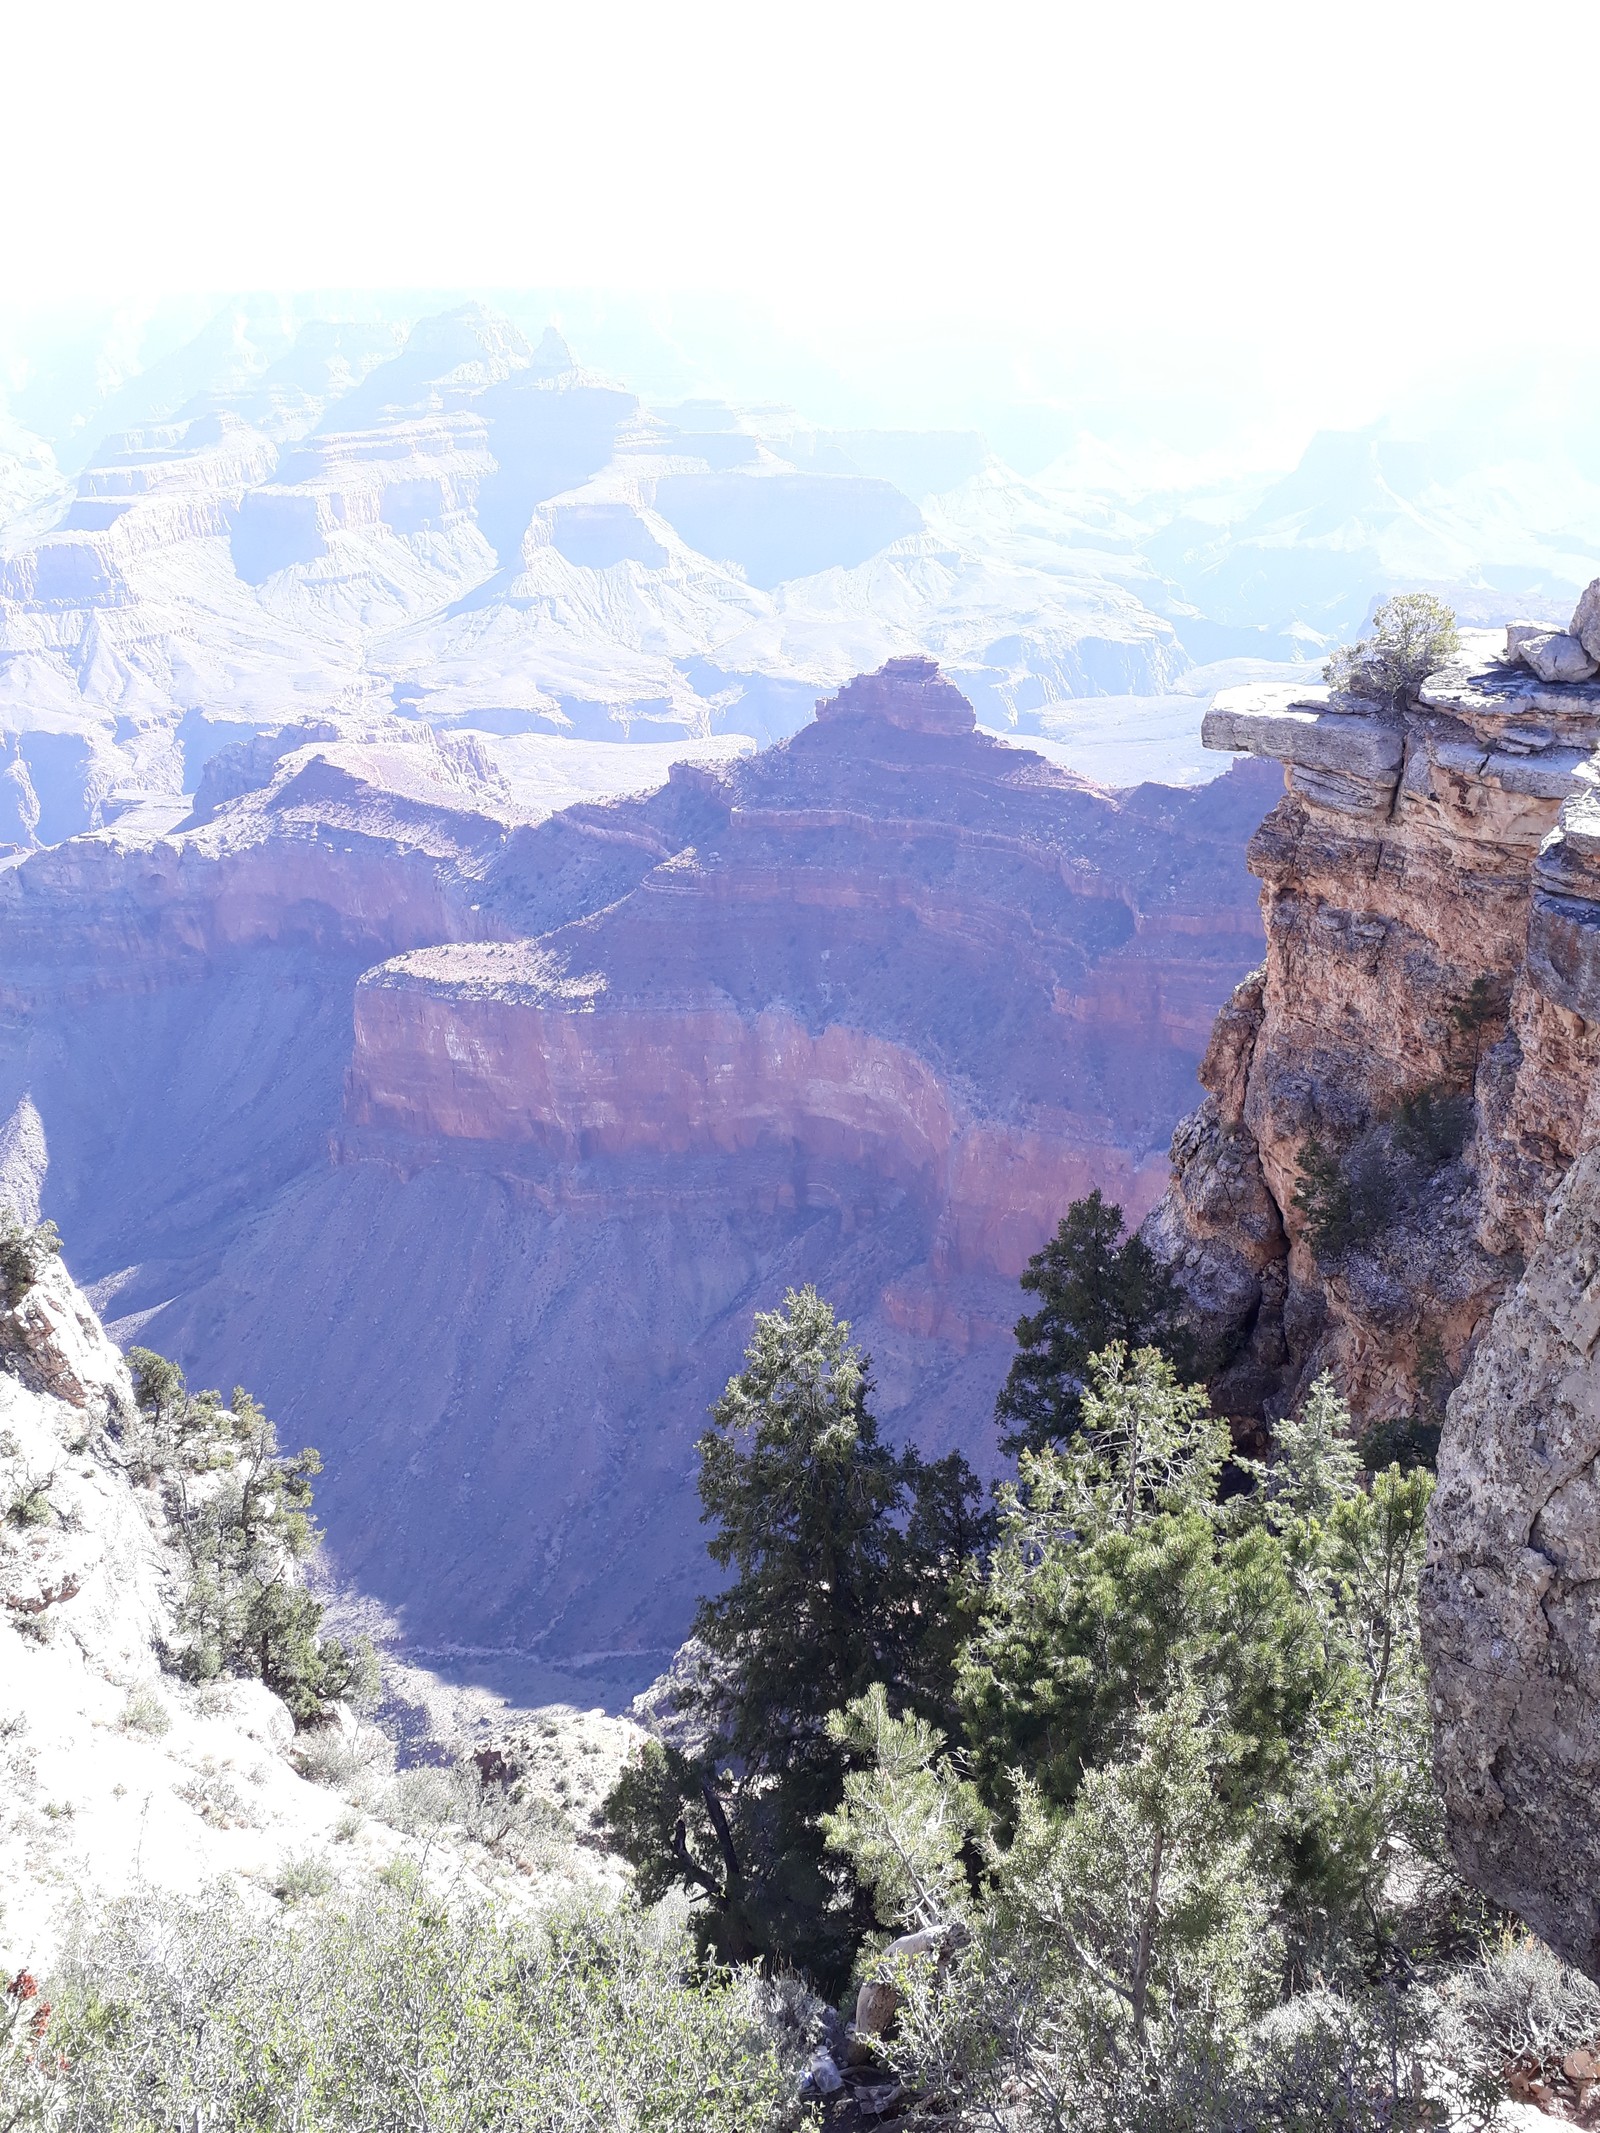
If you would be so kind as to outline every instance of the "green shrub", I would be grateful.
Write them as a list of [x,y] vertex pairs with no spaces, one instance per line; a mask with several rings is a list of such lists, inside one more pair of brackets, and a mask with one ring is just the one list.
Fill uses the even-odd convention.
[[1403,1471],[1418,1469],[1432,1471],[1436,1469],[1442,1433],[1441,1424],[1409,1416],[1398,1416],[1375,1423],[1363,1432],[1360,1441],[1363,1460],[1373,1470],[1395,1464]]
[[1337,1157],[1326,1148],[1314,1131],[1303,1144],[1298,1161],[1298,1175],[1291,1202],[1305,1217],[1307,1233],[1313,1249],[1319,1257],[1332,1256],[1346,1247],[1354,1238],[1355,1228],[1349,1183]]
[[1349,1144],[1342,1157],[1329,1150],[1314,1131],[1302,1146],[1292,1204],[1305,1216],[1307,1237],[1319,1259],[1371,1242],[1418,1201],[1428,1179],[1460,1156],[1473,1130],[1474,1110],[1471,1094],[1437,1081],[1410,1092],[1383,1118],[1372,1123]]
[[270,1880],[271,1892],[281,1901],[290,1905],[316,1899],[329,1894],[337,1884],[337,1878],[324,1858],[313,1853],[285,1857]]
[[0,1300],[6,1310],[14,1310],[41,1276],[49,1259],[61,1251],[61,1239],[53,1221],[24,1226],[8,1206],[0,1206]]
[[42,1481],[27,1481],[12,1498],[5,1511],[5,1522],[17,1530],[45,1525],[50,1521],[52,1510],[47,1483]]
[[179,1366],[147,1349],[134,1348],[128,1356],[136,1408],[121,1430],[122,1453],[131,1476],[159,1484],[170,1530],[180,1546],[188,1574],[174,1614],[181,1639],[169,1656],[174,1669],[193,1682],[228,1675],[254,1675],[285,1700],[299,1725],[314,1725],[336,1701],[370,1701],[377,1689],[377,1656],[365,1638],[348,1643],[322,1631],[323,1608],[305,1584],[302,1566],[321,1538],[312,1514],[313,1478],[322,1470],[319,1454],[309,1447],[292,1456],[281,1453],[273,1424],[258,1403],[239,1387],[226,1405],[215,1391],[189,1393]]
[[1376,609],[1372,635],[1334,653],[1324,667],[1324,678],[1337,692],[1394,705],[1457,653],[1460,642],[1453,610],[1430,594],[1414,593],[1394,596]]
[[[220,1890],[198,1901],[140,1893],[118,1904],[79,1941],[52,1997],[43,2123],[89,2128],[228,2127],[231,2133],[380,2133],[486,2133],[777,2133],[796,2085],[796,2043],[774,2023],[769,1996],[754,1975],[698,1970],[682,1935],[654,1928],[632,1905],[561,1908],[535,1924],[502,1919],[486,1906],[449,1906],[405,1868],[343,1895],[322,1888],[287,1924]],[[279,1878],[303,1898],[320,1877],[296,1861]]]
[[141,1685],[129,1691],[120,1721],[121,1729],[159,1739],[170,1729],[171,1719],[165,1703],[149,1686]]
[[1400,1099],[1389,1120],[1393,1143],[1400,1153],[1430,1172],[1460,1156],[1473,1127],[1473,1104],[1470,1094],[1441,1083],[1430,1083]]

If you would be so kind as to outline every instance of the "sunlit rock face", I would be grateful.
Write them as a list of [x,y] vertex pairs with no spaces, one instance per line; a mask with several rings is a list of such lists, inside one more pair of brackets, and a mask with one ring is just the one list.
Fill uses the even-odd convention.
[[268,784],[232,798],[220,774],[204,821],[162,837],[110,829],[12,870],[0,989],[13,1017],[0,1059],[0,1106],[35,1105],[45,1201],[117,1329],[177,1354],[200,1381],[245,1382],[328,1463],[320,1494],[339,1567],[396,1609],[413,1643],[526,1687],[620,1696],[677,1644],[706,1576],[692,1444],[760,1309],[814,1280],[873,1353],[878,1405],[893,1433],[988,1461],[1020,1270],[1072,1199],[1097,1184],[1140,1215],[1164,1188],[1167,1146],[1218,1005],[1261,948],[1242,848],[1273,774],[1249,763],[1204,788],[1106,793],[976,729],[970,706],[929,661],[902,658],[840,690],[794,740],[755,756],[704,742],[649,791],[542,810],[511,743],[465,745],[376,725],[366,740],[311,740],[253,768]]
[[[1175,1142],[1176,1185],[1156,1230],[1236,1359],[1218,1390],[1239,1415],[1293,1400],[1318,1370],[1331,1367],[1363,1417],[1406,1413],[1461,1375],[1475,1338],[1542,1231],[1548,1201],[1577,1150],[1594,1056],[1581,1004],[1585,903],[1557,878],[1574,837],[1560,826],[1590,789],[1590,754],[1600,733],[1600,686],[1547,683],[1503,657],[1499,634],[1470,633],[1463,656],[1392,711],[1314,690],[1254,689],[1222,696],[1206,718],[1209,743],[1284,761],[1288,791],[1251,840],[1250,867],[1262,879],[1267,963],[1221,1018],[1201,1078],[1211,1095]],[[1321,1249],[1300,1191],[1312,1142],[1340,1161],[1353,1184],[1353,1235]],[[1404,1114],[1420,1101],[1438,1114],[1439,1146],[1419,1155]]]
[[[1268,956],[1220,1015],[1201,1074],[1209,1096],[1174,1137],[1174,1188],[1148,1227],[1230,1359],[1214,1389],[1239,1420],[1281,1412],[1327,1367],[1364,1419],[1444,1412],[1422,1604],[1440,1778],[1455,1852],[1467,1876],[1593,1976],[1600,1970],[1600,1702],[1595,1691],[1600,1475],[1600,816],[1594,751],[1600,739],[1600,687],[1584,659],[1549,657],[1549,632],[1516,623],[1503,641],[1484,632],[1391,712],[1307,692],[1243,692],[1213,709],[1207,731],[1218,746],[1255,749],[1286,762],[1288,791],[1251,843],[1251,866],[1262,879]],[[1313,1135],[1357,1185],[1354,1234],[1319,1238],[1303,1187]],[[1451,1130],[1418,1162],[1415,1099],[1457,1105]],[[1598,580],[1561,639],[1581,645],[1600,598]]]
[[1141,1216],[1166,1184],[1162,1123],[1183,1100],[1212,997],[1254,944],[1254,920],[1208,825],[1229,803],[1150,789],[1118,800],[976,732],[971,706],[929,661],[905,659],[851,683],[787,746],[715,774],[680,767],[674,783],[699,795],[707,826],[612,908],[530,943],[428,947],[369,972],[357,990],[347,1146],[385,1146],[402,1165],[486,1144],[564,1181],[646,1159],[718,1165],[730,1208],[787,1200],[862,1221],[887,1207],[916,1207],[930,1228],[929,1268],[1015,1278],[1070,1199],[1099,1182]]

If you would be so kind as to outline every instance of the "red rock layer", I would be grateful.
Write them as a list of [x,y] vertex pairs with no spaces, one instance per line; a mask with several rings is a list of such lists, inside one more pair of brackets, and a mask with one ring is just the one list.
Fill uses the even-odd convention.
[[1014,1279],[1072,1199],[1098,1184],[1140,1218],[1165,1187],[1167,1125],[1188,1084],[1220,990],[1254,951],[1257,922],[1217,821],[1238,811],[1234,789],[1114,797],[975,732],[970,709],[928,662],[901,661],[850,686],[798,740],[720,776],[680,771],[673,782],[703,793],[708,820],[696,843],[655,867],[620,904],[530,945],[450,945],[416,951],[368,973],[357,992],[346,1145],[412,1167],[464,1143],[526,1151],[557,1198],[560,1177],[604,1165],[625,1205],[631,1162],[715,1163],[729,1207],[771,1192],[769,1166],[744,1159],[781,1156],[796,1204],[837,1206],[854,1222],[889,1204],[915,1203],[927,1225],[929,1281],[987,1272]]

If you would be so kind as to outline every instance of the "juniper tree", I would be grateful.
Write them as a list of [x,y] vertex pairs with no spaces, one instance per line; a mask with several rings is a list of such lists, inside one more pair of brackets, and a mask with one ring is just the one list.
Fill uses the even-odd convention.
[[1333,688],[1350,695],[1394,704],[1457,653],[1460,642],[1454,613],[1447,604],[1426,593],[1398,594],[1376,608],[1371,636],[1335,652],[1325,665],[1324,678]]
[[1014,1330],[1018,1350],[996,1403],[996,1422],[1010,1426],[1001,1443],[1011,1454],[1067,1442],[1080,1426],[1082,1392],[1090,1357],[1115,1343],[1159,1349],[1186,1377],[1196,1374],[1196,1346],[1183,1318],[1182,1298],[1170,1274],[1138,1234],[1126,1236],[1121,1208],[1106,1202],[1098,1188],[1070,1206],[1054,1237],[1030,1259],[1020,1285],[1041,1300],[1039,1310],[1018,1320]]
[[1068,1447],[1023,1455],[1019,1485],[1001,1491],[999,1534],[961,1661],[960,1694],[968,1745],[990,1802],[1004,1809],[1011,1770],[1026,1767],[1047,1799],[1070,1803],[1087,1769],[1122,1751],[1139,1710],[1159,1706],[1183,1679],[1211,1695],[1228,1744],[1227,1781],[1233,1797],[1246,1798],[1284,1775],[1316,1694],[1320,1643],[1311,1606],[1294,1589],[1283,1545],[1257,1525],[1243,1529],[1214,1502],[1228,1437],[1196,1388],[1182,1386],[1164,1357],[1115,1347],[1088,1362],[1082,1431]]
[[713,1561],[734,1574],[724,1590],[700,1604],[694,1631],[711,1656],[712,1686],[686,1692],[688,1708],[712,1736],[698,1756],[656,1744],[633,1763],[608,1802],[610,1824],[648,1891],[679,1883],[698,1900],[706,1942],[728,1956],[785,1955],[827,1980],[841,1977],[872,1912],[829,1861],[818,1819],[841,1801],[847,1752],[828,1719],[879,1682],[898,1708],[947,1711],[954,1661],[955,1574],[982,1531],[975,1480],[958,1454],[934,1463],[884,1444],[870,1407],[870,1366],[828,1304],[811,1287],[788,1293],[782,1310],[757,1315],[744,1371],[731,1380],[699,1444],[701,1498]]
[[175,1614],[182,1641],[172,1653],[173,1664],[193,1679],[252,1673],[284,1699],[299,1723],[312,1722],[336,1699],[369,1695],[375,1684],[375,1657],[363,1639],[352,1646],[322,1631],[323,1607],[305,1585],[303,1567],[321,1537],[312,1513],[314,1477],[321,1471],[321,1458],[312,1447],[285,1456],[265,1410],[240,1387],[226,1405],[214,1390],[190,1394],[179,1366],[150,1350],[136,1347],[128,1354],[136,1405],[123,1430],[124,1456],[133,1478],[157,1482],[188,1573]]

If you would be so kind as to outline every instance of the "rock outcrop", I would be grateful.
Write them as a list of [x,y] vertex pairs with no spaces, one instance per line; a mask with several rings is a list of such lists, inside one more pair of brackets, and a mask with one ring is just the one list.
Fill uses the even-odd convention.
[[1600,1619],[1600,923],[1600,693],[1588,645],[1600,608],[1598,580],[1554,652],[1549,633],[1513,624],[1504,647],[1479,639],[1390,713],[1328,699],[1246,696],[1220,700],[1207,725],[1217,746],[1258,749],[1287,762],[1287,793],[1251,846],[1267,919],[1268,959],[1219,1018],[1201,1077],[1209,1095],[1174,1138],[1175,1186],[1149,1228],[1222,1345],[1218,1392],[1240,1421],[1284,1410],[1319,1368],[1331,1368],[1363,1419],[1444,1409],[1423,1603],[1440,1775],[1455,1853],[1469,1877],[1592,1975],[1600,1976],[1600,1709],[1594,1665]]
[[970,704],[927,661],[902,660],[840,692],[794,741],[749,758],[714,740],[647,794],[535,816],[497,742],[488,775],[451,735],[309,741],[292,730],[263,790],[217,800],[209,820],[160,838],[111,828],[0,874],[0,1118],[30,1098],[28,1148],[48,1152],[43,1197],[119,1332],[175,1354],[204,1381],[243,1382],[328,1462],[319,1500],[342,1569],[398,1613],[411,1646],[533,1703],[572,1691],[625,1700],[677,1646],[705,1574],[693,1489],[693,1437],[747,1340],[750,1314],[806,1279],[824,1287],[874,1354],[881,1411],[900,1434],[993,1457],[992,1404],[1016,1310],[1015,1276],[1073,1197],[1098,1183],[1141,1213],[1163,1189],[1167,1145],[1217,1005],[1260,951],[1253,890],[1238,857],[1271,775],[1249,764],[1203,788],[1106,793],[976,729]]
[[298,1733],[288,1707],[257,1678],[183,1679],[167,1663],[181,1635],[187,1574],[162,1477],[134,1454],[133,1391],[123,1358],[58,1259],[48,1260],[15,1306],[0,1305],[0,1971],[47,1970],[78,1922],[115,1897],[156,1890],[192,1894],[230,1882],[263,1912],[304,1885],[363,1878],[404,1858],[437,1886],[469,1888],[512,1907],[536,1907],[558,1888],[614,1888],[621,1868],[596,1848],[600,1800],[641,1734],[629,1723],[562,1707],[509,1713],[496,1698],[460,1693],[405,1665],[389,1670],[384,1720],[431,1763],[453,1755],[487,1792],[517,1788],[543,1802],[542,1841],[530,1850],[437,1799],[421,1817],[408,1810],[407,1776],[393,1780],[394,1741],[341,1705],[315,1731]]
[[343,1803],[298,1774],[287,1758],[295,1727],[287,1708],[259,1682],[238,1680],[191,1688],[161,1671],[160,1650],[171,1638],[179,1565],[153,1492],[129,1481],[111,1426],[132,1407],[126,1368],[85,1300],[55,1262],[12,1312],[0,1311],[0,1829],[0,1970],[47,1964],[70,1922],[73,1904],[119,1894],[136,1883],[195,1891],[225,1873],[258,1877],[265,1886],[288,1854],[329,1843]]
[[1262,879],[1268,958],[1220,1019],[1200,1075],[1208,1100],[1174,1140],[1174,1187],[1153,1228],[1226,1352],[1218,1394],[1240,1417],[1288,1405],[1318,1370],[1331,1367],[1363,1418],[1413,1414],[1462,1374],[1475,1333],[1506,1292],[1541,1231],[1550,1195],[1577,1151],[1595,1045],[1581,1007],[1590,926],[1572,852],[1593,791],[1589,755],[1600,732],[1600,684],[1543,683],[1486,635],[1469,635],[1462,656],[1392,711],[1318,690],[1255,689],[1222,695],[1206,719],[1207,744],[1284,761],[1287,793],[1251,841],[1250,868]]
[[1115,804],[1065,773],[976,733],[972,708],[928,660],[900,659],[820,705],[817,725],[785,747],[715,774],[679,767],[673,781],[701,805],[696,841],[648,871],[625,900],[536,941],[424,948],[367,972],[357,990],[345,1146],[407,1165],[486,1145],[557,1204],[633,1208],[638,1165],[702,1161],[716,1167],[715,1204],[742,1210],[787,1205],[835,1207],[849,1228],[891,1208],[917,1206],[931,1229],[926,1284],[980,1271],[1014,1279],[1069,1201],[1098,1183],[1140,1217],[1166,1182],[1157,1118],[1177,1096],[1223,974],[1248,954],[1254,927],[1232,897],[1206,910],[1214,859],[1189,826],[1206,804],[1149,790]]

